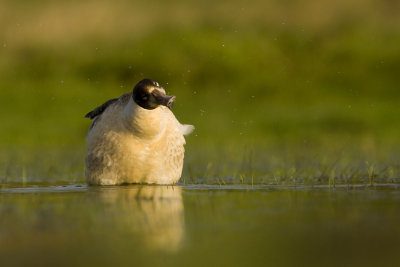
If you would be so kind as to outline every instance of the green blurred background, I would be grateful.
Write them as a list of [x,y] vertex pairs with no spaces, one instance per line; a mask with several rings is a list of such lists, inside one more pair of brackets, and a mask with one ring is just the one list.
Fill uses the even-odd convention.
[[[0,142],[3,177],[24,174],[24,157],[35,158],[34,164],[50,162],[54,157],[44,157],[41,151],[50,150],[66,154],[64,167],[55,167],[54,174],[79,168],[77,177],[82,175],[85,149],[85,136],[90,122],[83,117],[88,111],[108,100],[131,90],[136,82],[143,78],[152,78],[164,86],[169,93],[178,96],[173,111],[181,122],[196,125],[196,130],[187,140],[187,164],[184,173],[189,177],[196,176],[196,167],[202,166],[198,172],[230,173],[240,162],[242,170],[251,169],[251,173],[284,171],[289,173],[303,166],[320,170],[322,165],[332,166],[339,158],[355,164],[366,172],[372,167],[364,162],[382,162],[379,170],[395,177],[399,169],[399,158],[400,34],[400,2],[391,0],[287,1],[163,1],[159,0],[145,1],[40,1],[0,0]],[[22,162],[14,172],[9,164]],[[47,173],[53,170],[46,165]],[[342,173],[350,169],[343,167]]]

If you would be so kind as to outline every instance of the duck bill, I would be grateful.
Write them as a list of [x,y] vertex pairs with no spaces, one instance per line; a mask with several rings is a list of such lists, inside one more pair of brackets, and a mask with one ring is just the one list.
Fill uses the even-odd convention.
[[158,90],[154,90],[152,93],[158,105],[163,105],[169,108],[171,108],[175,101],[176,97],[174,96],[169,96],[162,92]]
[[169,108],[173,108],[172,107],[175,101],[176,97],[177,96],[166,96],[164,99],[164,103],[162,104]]

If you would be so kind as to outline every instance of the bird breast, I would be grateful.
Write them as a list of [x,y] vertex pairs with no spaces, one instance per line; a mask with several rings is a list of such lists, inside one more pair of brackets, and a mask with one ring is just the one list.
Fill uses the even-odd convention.
[[123,125],[129,133],[143,140],[154,141],[161,137],[165,131],[167,122],[167,118],[165,113],[165,109],[161,107],[151,110],[144,109],[134,103],[135,102],[131,99],[125,107],[123,111]]

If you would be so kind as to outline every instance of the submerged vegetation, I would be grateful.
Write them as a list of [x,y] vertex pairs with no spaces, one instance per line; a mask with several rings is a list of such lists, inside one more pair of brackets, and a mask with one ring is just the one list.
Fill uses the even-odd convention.
[[0,147],[0,181],[5,182],[30,181],[83,181],[84,139],[89,123],[82,116],[96,105],[131,90],[135,82],[147,76],[161,83],[177,100],[174,111],[180,121],[196,125],[196,131],[187,138],[186,163],[181,183],[242,184],[370,184],[399,182],[399,154],[400,110],[398,106],[400,75],[400,17],[398,4],[392,1],[308,1],[300,3],[254,1],[244,4],[240,1],[154,1],[137,3],[129,1],[47,1],[39,7],[33,1],[0,1],[0,110],[1,116]]

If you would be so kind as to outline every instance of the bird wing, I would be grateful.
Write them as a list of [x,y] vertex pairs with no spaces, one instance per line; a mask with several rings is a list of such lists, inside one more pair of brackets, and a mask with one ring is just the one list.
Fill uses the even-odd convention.
[[94,119],[98,116],[102,114],[107,108],[109,106],[115,102],[118,101],[119,98],[114,98],[116,99],[111,99],[106,102],[100,106],[96,107],[96,108],[85,115],[85,118],[89,118],[93,120]]
[[131,93],[126,93],[118,98],[110,99],[100,106],[96,107],[96,108],[85,115],[85,118],[89,118],[89,119],[93,120],[93,121],[89,129],[90,130],[92,129],[98,120],[101,116],[99,115],[103,114],[106,109],[113,104],[118,101],[123,105],[130,101],[129,100],[131,96]]
[[131,93],[127,93],[122,95],[118,98],[111,99],[107,101],[103,104],[102,105],[97,107],[93,110],[88,113],[83,117],[87,118],[94,119],[98,116],[102,114],[109,106],[118,101],[122,102],[120,103],[122,104],[126,104],[131,96]]

